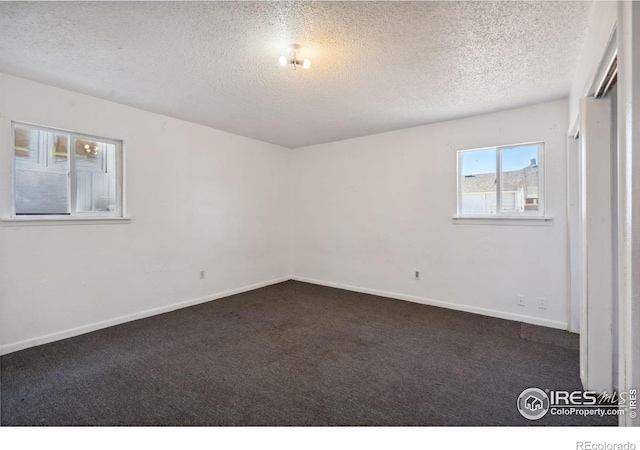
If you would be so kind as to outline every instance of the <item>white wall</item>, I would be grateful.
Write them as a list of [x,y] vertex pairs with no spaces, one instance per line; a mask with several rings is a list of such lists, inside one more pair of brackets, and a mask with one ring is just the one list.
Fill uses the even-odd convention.
[[583,267],[581,263],[582,249],[582,237],[580,195],[580,149],[579,140],[567,137],[567,203],[568,263],[568,274],[569,278],[568,287],[569,304],[568,315],[568,330],[576,333],[580,332],[582,287],[582,280]]
[[[619,335],[620,365],[619,390],[626,393],[633,389],[637,391],[640,384],[640,160],[635,156],[640,154],[640,76],[640,2],[619,2],[618,7],[619,26],[618,41],[619,60],[618,109],[618,191],[619,195],[618,212],[618,227],[619,289]],[[628,413],[620,418],[620,424],[640,426],[640,416],[632,417]]]
[[[568,101],[562,100],[519,109],[298,149],[292,153],[293,188],[293,272],[294,278],[434,304],[566,329],[567,321],[566,134],[568,123]],[[553,221],[551,226],[453,224],[452,218],[456,213],[456,150],[469,149],[539,140],[546,142],[546,210]],[[526,296],[526,307],[515,305],[518,293]],[[538,297],[547,298],[547,310],[538,309]],[[422,270],[422,280],[413,280],[414,269]]]
[[[0,74],[0,181],[0,219],[10,216],[10,120],[22,121],[124,140],[126,149],[127,211],[132,223],[44,226],[0,226],[0,352],[4,353],[284,279],[295,277],[523,321],[565,328],[567,320],[565,132],[567,128],[568,104],[563,101],[295,150],[291,150],[68,91]],[[547,212],[554,220],[551,226],[454,225],[456,204],[456,150],[537,140],[546,141]],[[537,309],[537,297],[547,297],[547,310]],[[517,294],[526,295],[526,307],[515,306]],[[422,270],[422,280],[413,280],[414,269]],[[207,272],[204,280],[198,279],[200,270]]]
[[[7,352],[97,328],[165,309],[178,302],[206,300],[229,292],[290,277],[290,254],[289,157],[291,150],[83,95],[0,74],[0,219],[10,216],[10,120],[22,121],[123,140],[126,148],[126,201],[130,224],[0,227],[0,351]],[[206,272],[204,281],[199,279],[201,269]]]

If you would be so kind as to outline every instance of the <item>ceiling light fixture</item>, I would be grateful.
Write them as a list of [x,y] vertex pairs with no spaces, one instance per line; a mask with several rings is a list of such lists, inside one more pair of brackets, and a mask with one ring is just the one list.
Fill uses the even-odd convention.
[[297,55],[301,48],[300,44],[292,44],[287,48],[288,56],[281,56],[279,59],[279,64],[284,67],[289,64],[293,65],[294,70],[297,70],[297,66],[300,66],[307,70],[310,67],[311,63],[309,59],[298,59]]

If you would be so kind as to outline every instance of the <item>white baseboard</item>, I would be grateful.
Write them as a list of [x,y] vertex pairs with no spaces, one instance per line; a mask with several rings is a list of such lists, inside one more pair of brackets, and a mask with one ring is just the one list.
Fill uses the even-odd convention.
[[526,323],[558,329],[567,330],[568,324],[564,322],[523,315],[466,305],[430,299],[421,297],[378,290],[348,285],[335,282],[330,282],[297,276],[291,276],[292,280],[331,287],[362,293],[401,300],[433,306],[478,314],[493,317]]
[[0,355],[6,354],[36,346],[76,336],[112,326],[176,310],[241,293],[286,281],[292,280],[342,289],[433,306],[473,313],[498,318],[528,323],[553,328],[567,330],[567,322],[557,321],[500,311],[436,300],[403,294],[389,292],[308,278],[296,276],[286,276],[198,298],[159,307],[128,315],[75,328],[36,337],[8,344],[0,345]]
[[32,347],[76,336],[123,323],[148,317],[180,309],[252,290],[290,280],[292,277],[287,276],[270,280],[202,297],[171,304],[108,320],[32,338],[8,344],[0,345],[0,355],[6,354]]

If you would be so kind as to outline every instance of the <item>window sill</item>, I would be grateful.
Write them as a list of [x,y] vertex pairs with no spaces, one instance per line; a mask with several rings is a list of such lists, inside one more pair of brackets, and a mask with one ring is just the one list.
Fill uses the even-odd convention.
[[454,217],[452,220],[454,224],[463,225],[489,225],[512,226],[552,226],[553,222],[553,219],[548,217],[538,217],[534,216],[524,217],[508,217],[504,216],[500,217],[470,217]]
[[0,226],[35,226],[40,225],[44,226],[67,225],[110,224],[127,224],[131,223],[131,217],[114,217],[106,216],[102,217],[96,216],[89,217],[67,216],[27,216],[23,217],[16,217],[0,219]]

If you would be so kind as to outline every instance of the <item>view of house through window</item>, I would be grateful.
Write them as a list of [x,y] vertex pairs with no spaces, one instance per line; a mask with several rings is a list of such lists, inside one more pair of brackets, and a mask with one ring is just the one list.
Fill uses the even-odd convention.
[[471,215],[505,215],[509,216],[520,215],[542,215],[542,175],[540,165],[543,143],[530,144],[463,151],[458,152],[459,176],[458,184],[459,200],[458,212],[460,216]]
[[20,124],[14,124],[14,203],[16,215],[121,215],[121,175],[119,171],[121,156],[121,143],[77,134]]

